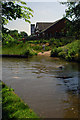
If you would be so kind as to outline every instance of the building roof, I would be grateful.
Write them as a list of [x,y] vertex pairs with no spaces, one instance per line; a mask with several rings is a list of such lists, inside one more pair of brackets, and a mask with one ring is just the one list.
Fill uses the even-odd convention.
[[47,30],[51,27],[58,23],[60,21],[66,18],[63,18],[58,20],[54,22],[52,23],[54,24],[52,24],[43,30],[42,29],[41,33]]
[[[62,18],[54,22],[37,22],[36,25],[36,30],[39,30],[41,34],[43,32],[44,32],[50,28],[51,27],[58,23],[60,21],[67,18],[65,18],[66,17]],[[69,19],[67,19],[67,20],[68,20]]]
[[36,28],[41,31],[42,31],[53,24],[53,22],[37,22],[36,24]]

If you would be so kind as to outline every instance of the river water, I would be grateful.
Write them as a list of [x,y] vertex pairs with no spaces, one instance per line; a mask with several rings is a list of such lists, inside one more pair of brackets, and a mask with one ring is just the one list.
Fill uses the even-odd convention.
[[[79,77],[80,69],[80,64],[73,62],[67,62],[63,60],[57,58],[53,58],[45,56],[35,56],[31,58],[3,58],[2,63],[2,76],[3,82],[7,84],[8,86],[13,88],[15,92],[22,100],[29,105],[29,107],[33,109],[40,117],[49,118],[78,118],[79,102],[78,88],[79,88],[78,84],[80,76]],[[61,69],[60,66],[63,66]]]

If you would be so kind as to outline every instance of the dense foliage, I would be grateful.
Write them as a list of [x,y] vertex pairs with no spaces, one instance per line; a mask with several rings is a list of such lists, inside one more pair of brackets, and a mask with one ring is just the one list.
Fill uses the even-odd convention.
[[5,0],[7,1],[6,2],[3,0],[2,2],[1,0],[2,8],[2,24],[5,24],[9,21],[7,20],[12,20],[12,19],[16,20],[17,18],[21,18],[19,19],[23,18],[25,21],[29,22],[31,21],[29,21],[31,16],[33,16],[31,12],[32,12],[34,11],[30,8],[25,6],[27,5],[26,2],[24,2],[20,0],[16,1],[18,0],[14,1],[16,2],[10,1]]
[[26,20],[25,21],[30,23],[30,18],[34,16],[32,14],[33,10],[31,8],[27,7],[27,6],[26,2],[24,2],[20,0],[8,1],[10,0],[4,0],[0,2],[0,3],[2,6],[2,32],[6,32],[7,29],[3,28],[5,27],[3,26],[9,22],[9,20],[14,20],[12,19],[16,20],[17,18],[22,19]]
[[78,61],[79,63],[80,59],[80,41],[79,40],[75,40],[75,41],[68,44],[62,47],[60,47],[56,48],[56,46],[53,50],[52,48],[51,55],[53,57],[59,57],[64,58],[69,61]]
[[12,46],[15,42],[17,44],[25,42],[23,43],[25,43],[27,37],[28,37],[27,33],[23,31],[19,33],[18,34],[18,30],[8,30],[7,32],[2,34],[2,42],[3,46],[6,45],[9,47],[10,46]]
[[29,40],[28,43],[32,46],[30,47],[37,51],[42,51],[43,49],[42,45],[45,44],[45,51],[48,51],[54,48],[55,47],[63,46],[67,44],[72,42],[74,40],[71,38],[62,38],[58,39],[52,38],[48,40],[43,39],[37,40]]
[[67,44],[72,42],[74,40],[71,38],[64,38],[58,39],[52,38],[49,40],[42,39],[38,40],[27,40],[27,36],[24,40],[22,36],[21,38],[21,35],[19,34],[20,36],[16,37],[17,35],[17,31],[15,30],[15,38],[14,35],[14,31],[10,31],[12,32],[9,34],[4,34],[3,44],[3,48],[2,51],[3,49],[3,54],[10,54],[8,55],[12,54],[10,55],[14,54],[19,55],[23,55],[27,54],[31,56],[32,54],[33,56],[36,52],[39,53],[37,52],[42,52],[43,50],[43,45],[45,45],[45,50],[43,51],[48,51],[54,48],[54,47],[58,47],[63,46]]
[[68,24],[69,32],[69,34],[73,35],[77,38],[80,38],[80,1],[76,1],[78,2],[62,2],[62,4],[66,4],[67,6],[67,8],[65,12],[66,12],[66,16],[68,19],[69,17],[72,23],[70,24]]

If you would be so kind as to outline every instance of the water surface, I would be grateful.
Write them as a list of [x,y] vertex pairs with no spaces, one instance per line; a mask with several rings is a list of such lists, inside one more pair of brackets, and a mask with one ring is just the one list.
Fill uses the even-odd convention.
[[[43,56],[35,56],[31,58],[3,58],[3,64],[2,62],[3,68],[2,73],[3,73],[2,77],[4,82],[9,86],[13,88],[16,94],[18,94],[29,106],[30,107],[41,117],[50,118],[77,118],[78,116],[78,80],[80,76],[79,75],[80,71],[79,67],[80,65],[74,62],[70,63],[63,60],[57,59],[59,58],[54,58]],[[63,66],[63,69],[59,68],[59,66]]]

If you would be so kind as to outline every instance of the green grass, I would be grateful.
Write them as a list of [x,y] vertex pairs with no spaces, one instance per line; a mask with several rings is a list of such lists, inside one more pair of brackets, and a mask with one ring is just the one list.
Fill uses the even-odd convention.
[[69,61],[80,61],[80,40],[76,40],[72,42],[67,44],[68,45],[64,45],[66,46],[56,48],[55,46],[55,48],[51,50],[51,55],[52,57],[56,56],[61,57]]
[[39,118],[36,114],[35,112],[34,114],[34,111],[28,107],[28,105],[23,102],[13,91],[14,90],[8,87],[3,83],[2,86],[2,114],[3,120],[7,120],[12,118],[16,119],[21,118]]
[[28,43],[24,43],[26,44],[22,43],[20,44],[14,44],[10,46],[4,45],[3,44],[2,50],[2,54],[13,55],[22,55],[31,56],[36,54],[29,45]]
[[[41,41],[34,40],[36,41],[28,41],[25,43],[14,44],[10,45],[10,44],[7,45],[3,45],[2,50],[2,54],[13,55],[29,55],[27,56],[37,55],[37,53],[42,51],[43,50],[42,45],[43,44],[39,42]],[[49,46],[45,45],[45,51],[47,51],[51,49],[51,46]],[[43,40],[43,42],[44,42],[44,41]]]

